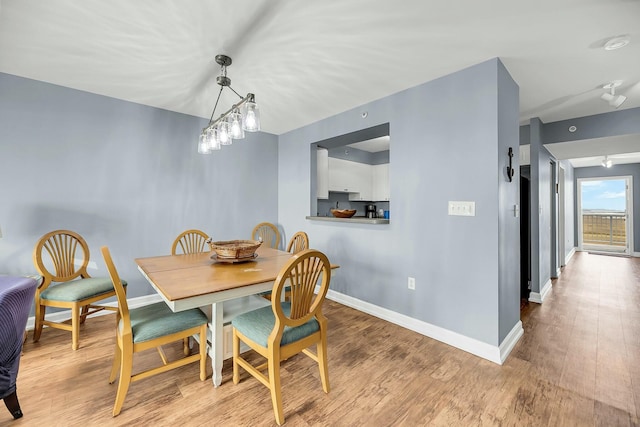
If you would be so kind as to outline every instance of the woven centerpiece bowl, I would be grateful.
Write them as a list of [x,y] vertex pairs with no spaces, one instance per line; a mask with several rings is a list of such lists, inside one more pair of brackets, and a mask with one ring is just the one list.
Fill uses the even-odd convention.
[[263,242],[252,240],[232,240],[230,241],[219,241],[211,242],[210,245],[211,249],[216,253],[217,257],[222,258],[232,259],[253,258],[257,249]]
[[356,212],[356,210],[354,209],[331,209],[331,213],[332,213],[334,217],[341,218],[349,218],[353,216]]

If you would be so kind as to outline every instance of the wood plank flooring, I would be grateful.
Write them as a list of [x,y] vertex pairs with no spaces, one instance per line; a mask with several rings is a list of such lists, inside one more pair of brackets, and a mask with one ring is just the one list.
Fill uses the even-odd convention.
[[[330,323],[329,346],[330,394],[323,394],[316,365],[306,356],[296,356],[283,363],[282,378],[286,426],[636,426],[640,424],[640,259],[576,253],[542,306],[531,303],[521,312],[525,334],[502,367],[447,345],[328,300],[325,311]],[[224,365],[222,385],[216,390],[209,379],[201,383],[195,364],[132,384],[119,417],[110,416],[117,386],[107,383],[114,347],[114,316],[108,315],[88,320],[81,331],[81,348],[75,352],[70,349],[70,333],[46,328],[39,343],[26,342],[21,364],[17,390],[25,418],[13,422],[8,412],[0,406],[0,426],[145,426],[275,426],[268,389],[245,374],[239,385],[232,384],[229,360]],[[152,350],[135,360],[134,368],[160,361]],[[169,357],[181,352],[181,344],[165,349]]]

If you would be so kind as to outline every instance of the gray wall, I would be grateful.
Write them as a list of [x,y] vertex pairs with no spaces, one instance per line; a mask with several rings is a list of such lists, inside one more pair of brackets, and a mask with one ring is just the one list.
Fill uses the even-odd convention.
[[[502,212],[517,203],[517,181],[502,189],[505,178],[506,145],[518,145],[518,123],[513,117],[518,111],[517,89],[498,60],[494,59],[279,136],[279,221],[287,226],[287,234],[303,229],[309,234],[311,246],[326,252],[330,259],[341,266],[331,284],[333,290],[493,345],[498,345],[507,330],[511,330],[519,320],[519,261],[510,266],[506,253],[520,253],[517,231],[517,219]],[[388,122],[390,125],[391,149],[390,155],[391,219],[390,225],[347,224],[308,221],[304,217],[309,215],[310,159],[310,143]],[[476,201],[477,216],[473,217],[447,216],[447,203],[450,199]],[[407,276],[416,277],[416,291],[407,290]],[[369,113],[365,120],[360,114],[365,111]]]
[[[578,212],[577,201],[578,190],[577,185],[577,179],[582,178],[592,178],[622,176],[632,176],[633,188],[633,231],[634,229],[633,243],[635,252],[640,252],[640,164],[620,164],[614,165],[610,168],[598,167],[594,167],[574,168],[574,174],[575,178],[574,189],[576,197],[574,203],[574,220],[577,228],[578,221],[577,216]],[[573,244],[578,246],[578,236],[577,232]]]
[[[520,317],[519,306],[516,302],[520,301],[520,287],[515,285],[520,280],[520,218],[515,216],[515,205],[519,203],[520,174],[519,169],[519,110],[513,106],[519,104],[519,89],[502,63],[498,61],[498,95],[497,112],[498,134],[498,148],[497,155],[499,167],[498,172],[498,221],[499,233],[498,237],[499,259],[498,269],[499,279],[499,343],[503,341]],[[508,180],[507,169],[509,165],[508,148],[514,150],[511,166],[514,172],[513,181]],[[513,250],[515,246],[519,250]]]
[[196,145],[200,129],[206,124],[206,120],[0,73],[0,225],[3,235],[0,241],[0,273],[17,274],[33,274],[32,251],[38,237],[53,229],[71,229],[81,234],[87,241],[98,270],[89,270],[92,275],[107,275],[99,249],[103,245],[109,246],[121,276],[129,282],[129,298],[154,293],[137,269],[133,258],[169,254],[174,237],[187,228],[200,228],[219,240],[249,238],[254,225],[262,221],[278,222],[277,137],[266,133],[247,134],[247,138],[208,156],[196,154]]

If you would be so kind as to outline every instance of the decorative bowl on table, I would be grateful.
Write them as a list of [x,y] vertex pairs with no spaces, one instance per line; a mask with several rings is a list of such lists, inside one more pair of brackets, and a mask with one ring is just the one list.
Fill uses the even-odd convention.
[[209,242],[211,249],[216,253],[211,257],[221,262],[240,262],[254,260],[257,256],[256,251],[263,242],[252,240],[232,240],[230,241],[221,241]]
[[331,212],[334,217],[341,218],[349,218],[353,216],[356,212],[358,210],[352,209],[331,209]]

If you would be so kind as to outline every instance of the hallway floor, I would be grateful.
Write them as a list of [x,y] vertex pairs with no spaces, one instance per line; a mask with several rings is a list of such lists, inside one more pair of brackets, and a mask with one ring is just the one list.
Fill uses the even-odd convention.
[[521,313],[525,334],[512,353],[505,365],[524,363],[523,369],[533,369],[541,381],[532,399],[536,397],[553,400],[567,410],[557,413],[548,425],[563,425],[574,424],[581,419],[588,425],[592,419],[596,425],[637,425],[640,414],[640,259],[577,252],[563,270],[559,279],[553,281],[553,289],[542,305],[530,303]]

